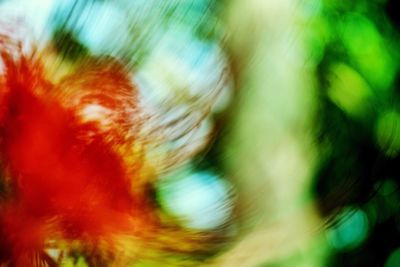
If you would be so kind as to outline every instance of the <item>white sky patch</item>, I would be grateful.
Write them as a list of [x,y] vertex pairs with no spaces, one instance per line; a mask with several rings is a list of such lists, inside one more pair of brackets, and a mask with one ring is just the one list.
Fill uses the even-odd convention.
[[[143,90],[145,95],[147,95],[150,101],[162,102],[172,99],[177,102],[188,100],[194,97],[208,99],[208,101],[215,101],[219,94],[214,94],[219,90],[223,90],[224,86],[223,79],[228,65],[221,49],[217,43],[209,42],[200,40],[192,33],[182,29],[176,28],[174,32],[169,32],[165,33],[161,41],[156,44],[149,56],[140,67],[137,75],[142,84],[147,85]],[[223,96],[228,97],[225,93]]]
[[60,249],[56,249],[52,248],[53,249],[47,249],[45,250],[48,255],[54,260],[57,261],[59,258],[61,254],[61,250]]
[[[0,4],[0,12],[3,14],[7,14],[7,17],[17,19],[15,18],[23,19],[23,21],[26,25],[28,32],[23,32],[20,37],[25,38],[24,42],[31,43],[33,39],[39,42],[39,47],[46,44],[50,40],[52,31],[48,28],[49,26],[49,19],[52,12],[55,6],[56,1],[52,0],[34,0],[36,1],[28,0],[8,0]],[[25,49],[29,49],[28,45]]]
[[76,25],[73,26],[77,29],[78,38],[92,53],[97,54],[107,53],[112,54],[122,48],[125,42],[125,38],[129,35],[128,22],[126,19],[126,14],[114,4],[109,2],[94,2],[84,8]]
[[84,106],[80,113],[80,114],[85,122],[91,121],[95,121],[100,123],[100,125],[105,126],[109,125],[112,123],[110,114],[111,115],[113,111],[104,107],[104,106],[97,104],[89,104]]
[[230,197],[229,187],[226,182],[217,177],[216,175],[209,172],[188,172],[181,177],[178,173],[178,178],[174,177],[163,180],[160,186],[160,196],[162,206],[172,214],[181,219],[184,225],[189,228],[201,230],[213,229],[225,223],[230,217],[232,209],[232,205]]

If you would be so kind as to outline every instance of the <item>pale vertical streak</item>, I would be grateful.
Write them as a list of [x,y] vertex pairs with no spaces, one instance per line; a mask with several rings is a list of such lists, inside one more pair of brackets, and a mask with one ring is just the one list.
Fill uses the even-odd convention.
[[296,0],[275,0],[271,1],[253,0],[245,1],[237,0],[232,2],[228,15],[232,48],[237,71],[238,101],[230,132],[225,145],[226,168],[237,186],[239,194],[239,215],[241,219],[242,240],[229,251],[216,260],[216,266],[257,266],[262,263],[278,261],[310,246],[312,241],[317,235],[316,230],[321,222],[310,196],[311,181],[316,161],[317,149],[313,140],[317,95],[315,83],[315,67],[307,64],[310,57],[305,38],[302,34],[302,26],[306,23],[301,13],[302,3]]

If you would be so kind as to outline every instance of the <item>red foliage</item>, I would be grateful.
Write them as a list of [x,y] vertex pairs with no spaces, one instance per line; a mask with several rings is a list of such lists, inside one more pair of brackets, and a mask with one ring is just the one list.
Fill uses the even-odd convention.
[[[135,136],[127,137],[129,129],[134,123],[128,111],[137,109],[135,101],[136,95],[126,73],[116,63],[106,62],[89,66],[57,85],[46,80],[39,63],[35,60],[23,57],[16,60],[6,53],[2,53],[1,58],[4,63],[4,73],[0,77],[0,155],[7,183],[11,185],[12,191],[11,197],[0,203],[0,226],[6,236],[2,242],[11,249],[14,258],[30,251],[40,251],[47,239],[58,236],[64,239],[93,240],[115,233],[129,232],[132,227],[132,214],[138,214],[145,209],[146,203],[138,196],[133,195],[131,191],[131,180],[140,167],[125,167],[124,156],[115,149]],[[95,103],[112,111],[111,117],[112,122],[105,131],[99,121],[82,119],[82,110],[87,103]]]

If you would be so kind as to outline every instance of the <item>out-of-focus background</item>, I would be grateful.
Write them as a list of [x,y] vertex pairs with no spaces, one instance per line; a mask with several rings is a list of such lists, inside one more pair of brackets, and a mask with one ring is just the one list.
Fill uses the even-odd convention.
[[[39,49],[45,51],[45,68],[54,81],[58,81],[87,58],[110,57],[119,59],[130,72],[132,81],[139,89],[140,103],[149,118],[143,125],[141,134],[146,145],[146,157],[157,176],[152,182],[152,194],[160,213],[181,230],[212,237],[202,250],[176,256],[172,252],[164,259],[136,261],[132,266],[175,266],[170,258],[178,257],[180,265],[261,267],[380,266],[391,267],[400,266],[400,168],[399,13],[394,0],[349,1],[329,0],[180,0],[57,1],[45,0],[2,0],[0,4],[0,21],[16,15],[27,22],[29,29],[22,37],[28,44],[33,39]],[[87,266],[83,258],[79,262],[64,261],[63,266]],[[56,259],[59,252],[50,249],[49,254]],[[189,246],[183,241],[179,246]]]

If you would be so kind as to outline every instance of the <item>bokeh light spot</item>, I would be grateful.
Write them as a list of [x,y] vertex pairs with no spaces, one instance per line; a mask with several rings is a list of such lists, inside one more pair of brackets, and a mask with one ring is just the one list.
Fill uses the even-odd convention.
[[387,267],[396,267],[400,266],[400,248],[398,248],[392,252],[388,258],[384,266]]
[[381,149],[389,156],[393,156],[397,155],[400,148],[400,114],[395,111],[387,111],[380,116],[377,121],[376,126],[376,136],[377,142]]
[[359,246],[366,238],[368,234],[369,228],[369,224],[368,219],[364,211],[357,209],[353,211],[346,210],[340,215],[341,219],[336,227],[327,232],[328,241],[332,247],[338,250],[350,250],[355,248]]
[[345,18],[342,30],[343,41],[346,48],[360,69],[363,75],[368,78],[372,85],[380,89],[388,89],[391,85],[395,76],[396,66],[386,46],[380,33],[375,26],[373,22],[364,17],[359,14],[350,14]]
[[355,117],[359,117],[365,115],[368,110],[368,101],[370,98],[371,93],[367,83],[364,80],[354,69],[344,64],[335,64],[331,69],[331,75],[330,79],[331,85],[328,91],[328,95],[333,102],[344,111],[351,116]]

